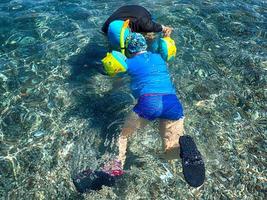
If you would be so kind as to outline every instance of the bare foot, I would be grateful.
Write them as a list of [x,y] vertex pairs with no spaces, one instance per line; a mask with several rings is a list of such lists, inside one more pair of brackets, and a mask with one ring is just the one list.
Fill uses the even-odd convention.
[[112,160],[107,163],[103,166],[102,171],[106,172],[107,173],[112,176],[119,176],[124,174],[125,173],[122,168],[122,165],[120,161],[116,159],[115,159],[113,160]]
[[180,148],[178,147],[174,147],[176,148],[172,148],[166,151],[160,155],[160,158],[167,160],[171,160],[180,158]]

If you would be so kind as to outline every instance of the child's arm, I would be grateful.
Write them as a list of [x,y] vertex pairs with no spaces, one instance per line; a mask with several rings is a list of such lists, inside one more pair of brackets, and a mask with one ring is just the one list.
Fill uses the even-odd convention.
[[159,32],[163,31],[163,28],[161,24],[157,23],[146,17],[143,17],[138,20],[138,24],[140,28],[140,31],[143,32]]

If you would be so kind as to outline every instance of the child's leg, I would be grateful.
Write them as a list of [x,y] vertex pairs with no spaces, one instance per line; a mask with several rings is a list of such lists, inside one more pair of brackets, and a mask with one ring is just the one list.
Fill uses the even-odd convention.
[[137,129],[142,128],[146,126],[148,122],[149,121],[145,119],[140,117],[134,112],[132,112],[126,119],[126,120],[124,124],[120,135],[118,140],[119,154],[118,158],[121,162],[123,168],[125,161],[126,157],[127,141],[128,137],[130,137]]
[[181,135],[182,137],[184,130],[184,118],[182,118],[178,120],[169,120],[161,119],[160,122],[160,135],[161,133],[163,147],[164,153],[172,152],[173,151],[178,150],[179,146],[179,139]]

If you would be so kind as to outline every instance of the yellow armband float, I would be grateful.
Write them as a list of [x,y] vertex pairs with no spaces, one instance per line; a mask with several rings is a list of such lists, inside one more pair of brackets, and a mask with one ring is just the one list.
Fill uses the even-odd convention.
[[163,37],[165,38],[160,38],[159,45],[159,52],[165,61],[170,62],[168,61],[173,61],[176,55],[177,49],[175,43],[175,41],[169,37]]
[[126,57],[121,53],[117,51],[112,51],[111,53],[107,53],[106,57],[101,60],[104,66],[104,68],[106,72],[109,76],[113,77],[119,73],[121,73],[126,72],[128,68],[126,62]]
[[130,21],[128,18],[123,24],[120,35],[120,44],[121,52],[124,56],[125,54],[125,33],[129,25]]
[[127,37],[131,32],[130,28],[129,27],[129,20],[124,21],[122,20],[115,20],[109,24],[108,31],[107,33],[108,39],[112,47],[116,49],[120,48],[124,48],[124,44]]

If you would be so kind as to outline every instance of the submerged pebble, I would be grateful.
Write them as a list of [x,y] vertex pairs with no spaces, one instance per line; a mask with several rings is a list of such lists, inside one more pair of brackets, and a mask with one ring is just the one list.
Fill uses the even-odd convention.
[[2,80],[2,81],[6,82],[8,79],[8,77],[1,73],[0,72],[0,77]]
[[46,134],[46,132],[42,130],[36,130],[38,131],[34,131],[33,134],[34,137],[40,137]]
[[33,37],[26,36],[28,37],[23,37],[19,42],[20,45],[31,45],[35,43],[36,39]]

